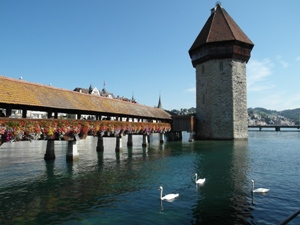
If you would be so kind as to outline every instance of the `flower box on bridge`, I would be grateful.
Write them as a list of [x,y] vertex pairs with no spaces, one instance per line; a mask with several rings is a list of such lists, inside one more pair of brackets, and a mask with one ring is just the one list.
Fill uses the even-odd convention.
[[74,139],[74,135],[78,135],[82,139],[88,135],[99,136],[107,136],[125,134],[132,134],[155,133],[167,132],[171,130],[171,125],[168,123],[135,122],[113,121],[105,121],[107,120],[99,121],[75,120],[44,119],[22,119],[0,118],[0,134],[2,142],[16,140],[14,141],[48,139],[62,140],[72,138]]

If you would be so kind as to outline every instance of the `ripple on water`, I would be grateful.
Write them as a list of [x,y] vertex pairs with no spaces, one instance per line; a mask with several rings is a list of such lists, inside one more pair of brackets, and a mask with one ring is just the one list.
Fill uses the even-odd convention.
[[[249,132],[249,140],[245,142],[216,142],[210,141],[156,144],[152,144],[147,148],[142,148],[138,141],[129,151],[126,147],[119,153],[115,153],[115,141],[105,140],[107,147],[103,153],[97,153],[95,149],[98,140],[91,138],[78,143],[79,160],[71,163],[66,162],[66,142],[56,142],[56,160],[51,163],[43,161],[45,142],[17,143],[0,146],[0,206],[0,223],[13,224],[17,223],[42,224],[187,224],[277,224],[297,210],[300,204],[299,195],[300,152],[298,147],[300,143],[299,134],[262,132],[257,135]],[[164,186],[164,193],[179,193],[180,197],[172,202],[160,202],[158,187]],[[255,179],[257,187],[266,187],[272,189],[266,194],[251,194],[251,179]],[[201,186],[195,185],[193,176],[196,171],[200,177],[206,177],[206,183]],[[125,139],[122,146],[126,146]],[[297,224],[293,221],[289,224]]]

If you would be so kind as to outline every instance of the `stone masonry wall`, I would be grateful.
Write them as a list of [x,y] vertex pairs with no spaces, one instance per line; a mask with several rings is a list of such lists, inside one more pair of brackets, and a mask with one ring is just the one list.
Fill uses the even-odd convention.
[[232,71],[233,77],[232,75],[233,91],[233,101],[234,109],[233,107],[234,113],[233,112],[234,117],[233,119],[234,129],[234,139],[247,139],[248,137],[248,123],[247,100],[247,93],[246,70],[246,62],[235,61],[232,65]]
[[211,60],[197,65],[196,70],[196,114],[198,122],[197,126],[196,139],[233,139],[248,138],[247,113],[246,78],[246,63],[230,59],[219,59],[217,60]]

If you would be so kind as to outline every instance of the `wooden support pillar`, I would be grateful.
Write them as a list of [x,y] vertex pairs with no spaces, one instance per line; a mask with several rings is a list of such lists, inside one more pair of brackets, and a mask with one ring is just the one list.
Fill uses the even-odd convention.
[[97,145],[96,151],[99,152],[103,152],[104,150],[104,146],[103,137],[102,136],[98,136]]
[[12,113],[12,107],[11,106],[7,106],[6,109],[6,117],[10,117]]
[[55,112],[54,114],[54,118],[57,119],[58,119],[58,112]]
[[54,140],[47,140],[47,143],[46,152],[44,156],[44,159],[47,160],[54,160],[55,158],[54,144]]
[[190,135],[189,142],[193,142],[194,140],[193,131],[190,131]]
[[183,131],[179,132],[179,136],[181,141],[182,141],[182,132]]
[[27,116],[27,109],[22,109],[22,118],[26,118]]
[[133,135],[132,134],[128,134],[128,138],[127,145],[129,147],[133,146]]
[[143,138],[142,147],[147,147],[148,146],[148,142],[147,139],[148,135],[143,135]]
[[123,137],[120,136],[116,137],[116,146],[115,151],[118,152],[122,149],[122,138]]
[[278,126],[276,126],[275,129],[276,131],[280,131],[280,127]]
[[78,153],[76,140],[72,140],[68,141],[68,147],[66,156],[66,160],[69,161],[77,160],[78,158],[79,153],[78,155]]
[[160,139],[160,143],[164,143],[164,133],[159,133]]
[[52,116],[52,111],[50,110],[48,111],[47,112],[47,117],[49,120]]

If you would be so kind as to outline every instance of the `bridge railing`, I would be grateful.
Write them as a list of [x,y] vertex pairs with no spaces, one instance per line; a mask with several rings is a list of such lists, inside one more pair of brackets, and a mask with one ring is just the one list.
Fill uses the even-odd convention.
[[276,131],[280,131],[282,128],[287,129],[295,129],[299,130],[300,128],[300,126],[298,125],[290,125],[292,126],[284,125],[248,125],[248,128],[257,129],[260,131],[264,130],[268,130],[268,129],[272,128]]
[[139,134],[144,133],[161,133],[171,131],[171,125],[168,123],[137,122],[112,121],[100,120],[71,120],[49,119],[22,119],[0,118],[0,144],[4,142],[13,140],[18,141],[26,140],[51,139],[57,139],[57,140],[69,137],[74,137],[74,135],[78,135],[79,137],[83,138],[89,135],[99,136],[115,134],[116,135],[120,134],[133,133]]

